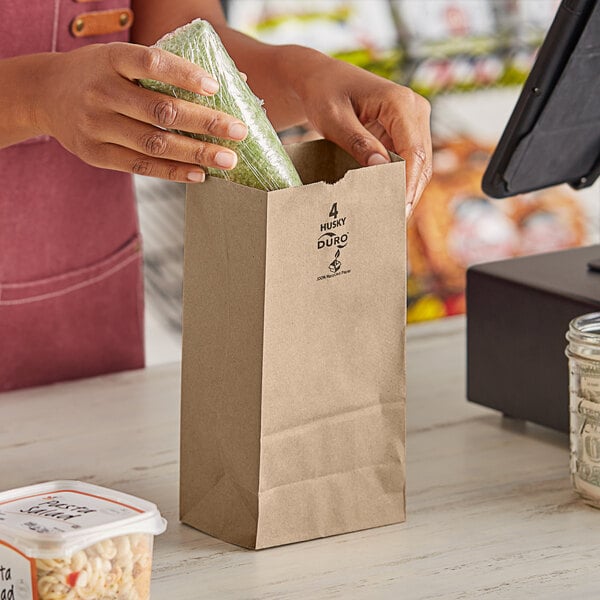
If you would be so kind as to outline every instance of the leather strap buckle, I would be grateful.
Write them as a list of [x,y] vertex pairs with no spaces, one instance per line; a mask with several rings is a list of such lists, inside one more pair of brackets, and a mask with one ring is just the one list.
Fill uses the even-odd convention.
[[124,31],[131,28],[134,18],[133,11],[128,8],[83,13],[77,16],[71,21],[70,30],[72,35],[79,38],[100,35],[104,35]]

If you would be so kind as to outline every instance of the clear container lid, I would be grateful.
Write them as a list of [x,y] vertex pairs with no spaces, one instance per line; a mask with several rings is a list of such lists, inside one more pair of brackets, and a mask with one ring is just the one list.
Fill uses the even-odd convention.
[[107,488],[75,481],[54,481],[0,493],[0,543],[9,544],[27,556],[33,558],[55,558],[66,557],[101,540],[134,533],[145,533],[157,535],[165,531],[167,523],[154,504],[133,496]]

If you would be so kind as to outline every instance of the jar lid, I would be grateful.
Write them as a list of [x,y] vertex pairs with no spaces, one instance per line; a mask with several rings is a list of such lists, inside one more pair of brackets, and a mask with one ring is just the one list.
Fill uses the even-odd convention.
[[45,483],[16,489],[0,493],[0,546],[4,542],[31,558],[55,558],[66,557],[101,540],[134,533],[145,533],[157,535],[165,531],[166,523],[155,504],[124,493],[95,485],[66,480]]
[[596,361],[600,360],[600,311],[579,316],[571,320],[569,324],[569,329],[566,335],[569,344],[567,348],[567,355],[585,358]]
[[571,320],[569,326],[572,333],[576,333],[582,335],[587,336],[591,339],[600,339],[600,311],[579,316]]

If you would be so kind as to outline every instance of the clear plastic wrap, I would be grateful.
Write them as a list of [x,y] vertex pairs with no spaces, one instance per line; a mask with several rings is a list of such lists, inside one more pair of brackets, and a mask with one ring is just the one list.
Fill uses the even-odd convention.
[[204,96],[153,80],[141,80],[140,84],[147,88],[230,114],[238,118],[248,126],[248,134],[245,140],[239,142],[180,131],[178,133],[233,149],[238,155],[238,164],[230,171],[207,167],[208,174],[267,191],[302,185],[299,176],[263,109],[261,101],[254,95],[225,49],[218,35],[207,21],[197,19],[162,37],[155,46],[180,56],[200,66],[213,76],[219,83],[219,90],[214,96]]

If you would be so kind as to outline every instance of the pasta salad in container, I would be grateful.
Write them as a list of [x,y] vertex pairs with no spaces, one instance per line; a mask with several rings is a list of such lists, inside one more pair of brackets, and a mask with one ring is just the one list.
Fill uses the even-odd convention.
[[154,536],[164,532],[166,524],[155,505],[142,499],[102,487],[75,481],[55,481],[0,493],[0,598],[8,600],[149,600]]

